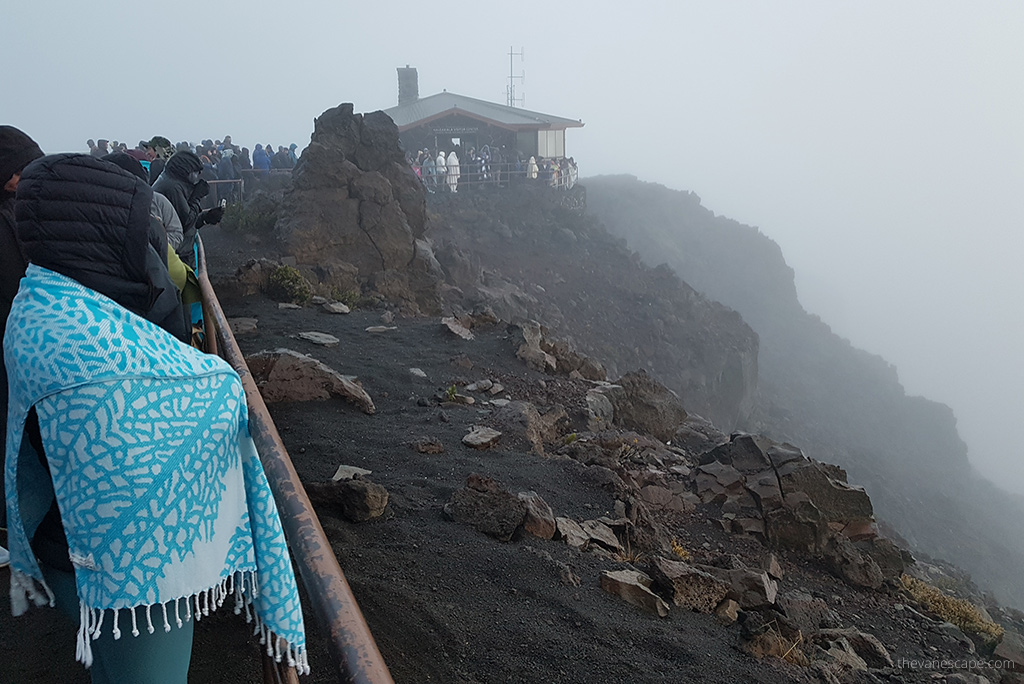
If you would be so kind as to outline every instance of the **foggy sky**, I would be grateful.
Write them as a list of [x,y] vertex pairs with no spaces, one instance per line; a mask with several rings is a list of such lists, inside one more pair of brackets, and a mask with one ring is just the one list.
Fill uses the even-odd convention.
[[5,6],[0,30],[0,56],[5,67],[0,105],[0,122],[22,127],[48,152],[84,150],[87,137],[134,142],[160,134],[173,140],[232,137],[240,145],[308,143],[313,116],[341,102],[354,102],[358,112],[396,105],[396,66],[418,67],[421,97],[447,90],[504,103],[509,47],[525,48],[525,83],[517,87],[528,108],[585,121],[586,128],[567,131],[567,146],[584,175],[624,173],[700,194],[706,208],[754,226],[778,242],[796,274],[801,302],[846,338],[894,363],[907,390],[951,405],[977,468],[1004,486],[1024,491],[1024,449],[1014,432],[1024,414],[1022,223],[1024,208],[1024,2],[728,2],[529,2],[507,3],[183,1],[172,5],[105,1],[74,3],[37,0]]

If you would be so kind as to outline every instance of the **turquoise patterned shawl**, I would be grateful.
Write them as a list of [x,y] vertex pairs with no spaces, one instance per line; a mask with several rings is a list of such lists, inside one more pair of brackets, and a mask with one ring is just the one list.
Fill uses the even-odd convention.
[[29,409],[37,410],[45,454],[75,570],[81,614],[76,657],[88,667],[92,660],[90,642],[108,628],[117,639],[122,631],[173,629],[194,616],[198,620],[233,596],[236,614],[244,609],[271,655],[295,665],[299,672],[309,672],[302,616],[295,580],[275,503],[248,429],[246,403],[239,376],[222,360],[183,345],[163,330],[71,279],[33,264],[23,280],[9,318],[3,347],[10,385],[6,463],[6,490],[12,571],[11,605],[16,615],[27,610],[29,601],[54,603],[29,543],[51,500],[50,481],[23,432]]

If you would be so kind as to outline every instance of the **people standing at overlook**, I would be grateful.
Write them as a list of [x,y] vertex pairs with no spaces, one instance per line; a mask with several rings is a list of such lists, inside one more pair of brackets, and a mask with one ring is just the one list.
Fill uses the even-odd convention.
[[257,144],[253,152],[252,161],[253,168],[257,173],[264,174],[270,170],[271,166],[271,160],[261,144]]
[[530,155],[526,168],[526,174],[528,179],[533,180],[537,179],[539,172],[539,168],[535,157]]
[[446,162],[446,168],[447,180],[449,188],[452,193],[457,193],[457,188],[460,175],[460,166],[459,159],[454,149],[448,156]]
[[196,233],[203,225],[219,223],[225,211],[219,206],[205,210],[201,210],[201,200],[209,194],[209,183],[201,178],[203,163],[195,153],[188,151],[178,151],[169,159],[164,170],[153,186],[154,190],[164,195],[170,201],[176,212],[183,228],[183,241],[176,251],[186,264],[195,265],[193,250]]
[[445,186],[446,166],[445,156],[443,150],[439,150],[435,162],[435,175],[438,186],[442,188]]

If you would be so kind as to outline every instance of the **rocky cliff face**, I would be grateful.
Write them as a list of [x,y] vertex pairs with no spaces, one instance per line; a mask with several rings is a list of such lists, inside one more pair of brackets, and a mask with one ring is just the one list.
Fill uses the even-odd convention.
[[515,187],[502,190],[431,196],[429,205],[433,215],[427,235],[432,240],[448,286],[445,304],[456,313],[487,305],[504,321],[540,320],[555,336],[569,337],[581,351],[605,364],[610,379],[641,367],[680,395],[687,408],[728,429],[749,418],[757,380],[757,335],[731,310],[699,294],[667,268],[651,268],[592,219],[558,206],[559,195],[541,187]]
[[352,104],[341,104],[317,117],[311,140],[294,171],[292,188],[284,194],[276,230],[284,254],[292,257],[307,277],[329,290],[348,291],[375,290],[416,310],[434,311],[437,307],[436,277],[432,272],[432,256],[422,239],[426,222],[425,192],[421,183],[407,164],[399,144],[397,127],[385,113],[354,114]]
[[973,475],[950,408],[920,397],[908,397],[899,383],[895,368],[879,357],[857,349],[833,333],[825,323],[804,311],[797,299],[792,269],[786,264],[779,246],[754,228],[714,214],[700,205],[699,197],[623,176],[587,179],[589,210],[651,263],[666,263],[703,294],[737,310],[760,336],[759,385],[747,429],[799,444],[818,458],[842,464],[855,482],[867,486],[881,518],[887,521],[918,550],[953,561],[972,572],[984,584],[995,589],[1005,599],[1024,606],[1024,581],[1012,570],[1024,564],[1024,541],[1011,529],[1024,515],[1020,501]]

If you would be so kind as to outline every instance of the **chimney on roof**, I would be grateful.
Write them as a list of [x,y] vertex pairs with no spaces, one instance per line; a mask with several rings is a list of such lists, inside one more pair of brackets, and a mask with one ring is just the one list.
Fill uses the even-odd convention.
[[413,103],[417,101],[419,96],[418,91],[418,76],[416,68],[407,66],[397,68],[398,76],[398,105],[400,106]]

